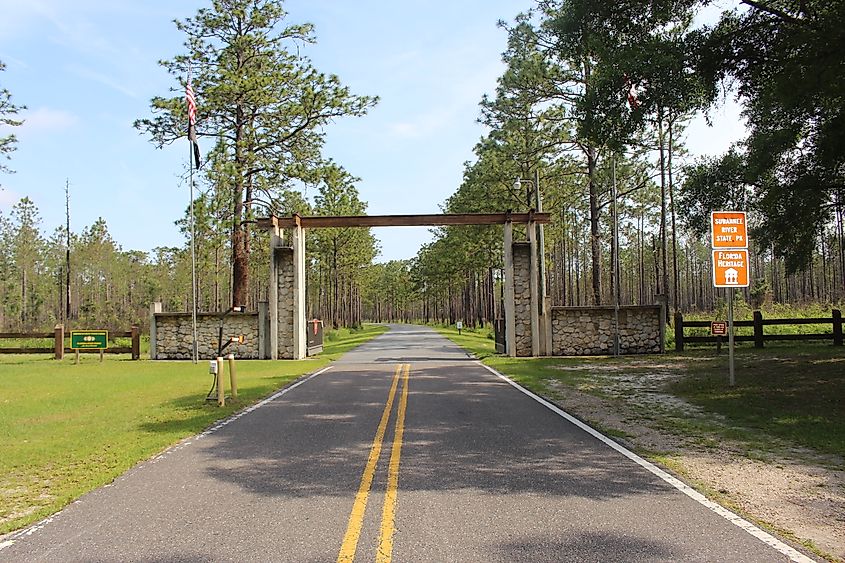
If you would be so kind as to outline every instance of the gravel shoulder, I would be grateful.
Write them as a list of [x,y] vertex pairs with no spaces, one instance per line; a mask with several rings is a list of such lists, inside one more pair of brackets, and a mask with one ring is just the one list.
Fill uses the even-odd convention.
[[[731,434],[727,422],[667,392],[668,385],[683,375],[677,366],[659,359],[634,359],[624,364],[591,366],[588,379],[579,378],[576,384],[564,384],[557,380],[545,380],[545,395],[574,415],[584,420],[634,450],[678,475],[713,499],[793,543],[802,545],[830,561],[845,562],[845,460],[821,455],[766,437],[764,441],[748,440],[746,431],[740,439],[725,438]],[[585,365],[576,368],[563,366],[557,369],[577,369],[583,376]],[[626,368],[637,373],[627,376]]]

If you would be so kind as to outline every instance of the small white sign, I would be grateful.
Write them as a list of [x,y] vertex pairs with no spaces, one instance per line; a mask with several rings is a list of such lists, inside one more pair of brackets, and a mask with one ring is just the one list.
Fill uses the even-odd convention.
[[457,321],[456,326],[457,329],[460,330],[463,328],[462,322],[461,321]]

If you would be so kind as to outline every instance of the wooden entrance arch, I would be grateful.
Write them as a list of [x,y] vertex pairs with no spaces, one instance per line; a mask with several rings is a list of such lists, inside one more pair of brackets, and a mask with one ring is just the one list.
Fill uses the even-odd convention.
[[[302,216],[295,214],[289,217],[273,216],[257,220],[259,226],[271,232],[270,299],[269,311],[270,331],[269,354],[272,359],[303,359],[306,355],[305,279],[305,243],[304,228],[342,227],[446,226],[465,225],[504,225],[505,315],[506,353],[511,356],[536,356],[549,354],[551,350],[551,338],[544,285],[540,281],[541,263],[544,253],[538,251],[537,225],[549,223],[549,214],[532,211],[525,213],[446,214],[365,216]],[[528,242],[513,242],[513,223],[527,225]]]

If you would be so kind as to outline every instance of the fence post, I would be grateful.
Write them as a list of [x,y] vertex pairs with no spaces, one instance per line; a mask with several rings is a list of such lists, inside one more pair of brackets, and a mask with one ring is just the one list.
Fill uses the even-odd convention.
[[843,339],[842,316],[841,311],[835,308],[832,312],[833,334],[834,345],[841,346],[843,345]]
[[763,348],[764,346],[763,323],[763,319],[761,311],[755,310],[753,313],[754,347],[757,348]]
[[54,345],[55,359],[62,360],[64,355],[64,326],[61,324],[57,324],[54,329]]
[[683,337],[684,339],[683,326],[683,317],[682,313],[678,312],[674,316],[675,326],[674,328],[675,332],[675,350],[679,352],[684,351],[684,344]]
[[131,356],[132,360],[140,360],[140,328],[136,325],[131,326]]

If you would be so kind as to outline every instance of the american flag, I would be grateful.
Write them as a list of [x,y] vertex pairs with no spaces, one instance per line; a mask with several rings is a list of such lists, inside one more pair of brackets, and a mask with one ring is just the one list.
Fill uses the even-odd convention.
[[626,92],[626,98],[631,110],[635,110],[639,108],[641,104],[637,97],[638,93],[636,85],[632,82],[627,74],[624,74],[623,76]]
[[193,146],[193,152],[196,168],[199,168],[200,164],[200,153],[195,129],[196,125],[196,101],[190,78],[189,77],[185,88],[188,111],[188,117],[189,121],[188,128],[188,137]]

